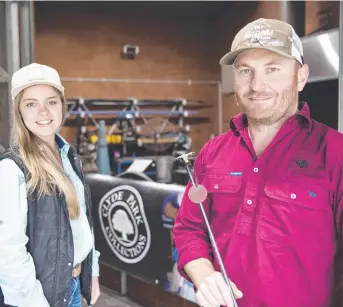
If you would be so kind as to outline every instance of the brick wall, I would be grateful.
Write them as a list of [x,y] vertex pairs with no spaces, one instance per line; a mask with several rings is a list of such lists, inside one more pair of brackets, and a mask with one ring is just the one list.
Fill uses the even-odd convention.
[[323,18],[324,11],[328,11],[329,14],[328,19],[330,20],[329,27],[332,28],[339,28],[339,1],[306,1],[305,6],[306,4],[305,31],[306,35],[308,35],[319,30],[320,28],[324,26],[325,22],[325,18]]
[[[196,19],[190,20],[184,18],[180,20],[172,18],[145,18],[138,16],[131,18],[115,15],[115,8],[111,14],[104,8],[98,7],[96,11],[85,8],[79,10],[75,9],[75,3],[60,2],[56,3],[41,3],[37,2],[36,10],[35,61],[56,67],[62,77],[127,78],[139,79],[200,80],[219,80],[220,74],[218,62],[213,56],[213,27],[210,21]],[[147,84],[119,83],[77,83],[65,82],[66,92],[67,97],[78,96],[100,98],[125,98],[129,97],[159,99],[183,97],[192,100],[201,100],[214,106],[199,115],[209,117],[210,123],[192,125],[193,150],[198,151],[211,134],[216,132],[218,91],[216,86],[210,85]],[[123,45],[128,43],[135,44],[140,47],[140,53],[135,61],[121,59],[120,54]],[[62,132],[69,140],[73,140],[75,132],[65,128]]]
[[[142,4],[141,9],[136,2],[134,12],[119,10],[114,4],[106,6],[104,1],[98,6],[77,2],[36,2],[36,11],[35,60],[57,68],[62,77],[81,77],[153,79],[163,79],[178,80],[182,79],[205,80],[220,80],[219,58],[228,50],[237,31],[248,22],[260,17],[271,18],[280,18],[280,3],[276,1],[243,1],[230,4],[230,6],[210,18],[199,16],[188,18],[183,15],[176,15],[166,18],[155,10],[156,14],[146,14],[148,8]],[[107,98],[125,98],[130,97],[160,99],[183,97],[188,99],[202,100],[213,107],[204,111],[198,115],[209,117],[209,123],[192,125],[193,150],[198,151],[212,133],[218,133],[218,95],[216,86],[204,85],[154,84],[112,83],[79,83],[65,82],[67,97],[77,96]],[[326,8],[333,8],[333,23],[338,26],[338,2],[307,1],[306,6],[306,14],[305,31],[307,35],[320,27],[316,13]],[[223,100],[223,131],[227,130],[229,121],[238,111],[233,95],[224,95]],[[121,60],[120,55],[122,46],[127,43],[140,45],[140,53],[135,61]],[[75,138],[75,130],[68,128],[61,131],[72,142]],[[142,14],[138,13],[142,8]]]

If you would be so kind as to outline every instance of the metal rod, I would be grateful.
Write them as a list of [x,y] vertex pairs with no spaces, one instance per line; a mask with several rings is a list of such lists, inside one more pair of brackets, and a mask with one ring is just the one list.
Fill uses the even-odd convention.
[[19,69],[20,67],[20,54],[19,31],[19,11],[17,2],[7,2],[6,5],[7,12],[6,13],[8,19],[5,21],[7,22],[6,27],[9,35],[8,36],[9,49],[11,52],[9,56],[11,60],[11,67],[8,68],[10,74]]
[[[232,299],[234,306],[234,307],[238,307],[236,300],[233,293],[233,290],[228,277],[218,248],[213,234],[205,211],[202,202],[197,203],[199,204],[206,226],[208,230],[209,236],[217,259],[220,266],[221,271],[223,275],[224,279],[230,290],[231,299]],[[192,184],[197,187],[197,184],[194,179],[191,170],[190,162],[186,163],[186,168]]]
[[32,14],[31,10],[32,10],[32,1],[24,1],[20,2],[19,9],[20,20],[19,18],[20,26],[20,42],[21,50],[20,54],[21,58],[21,66],[25,66],[32,63],[32,57],[33,33],[32,26],[33,28]]
[[343,133],[343,3],[341,0],[339,3],[339,59],[340,59],[339,63],[338,82],[339,86],[338,91],[339,95],[338,108],[338,130]]
[[125,296],[127,293],[127,276],[126,272],[121,271],[121,287],[120,292],[121,296]]
[[[9,1],[5,3],[6,19],[6,42],[7,48],[6,52],[7,56],[7,72],[10,77],[14,72],[20,68],[20,56],[19,33],[19,21],[18,2]],[[12,134],[12,126],[13,124],[11,115],[13,111],[13,107],[11,95],[10,96],[11,82],[10,78],[9,76],[8,84],[8,99],[4,100],[8,102],[7,107],[7,120],[8,124],[6,130],[4,134],[5,138],[2,142],[7,148],[10,143],[10,137]]]
[[287,0],[283,0],[281,1],[280,2],[280,18],[281,20],[290,24],[294,27],[295,27],[294,13],[292,6],[292,1]]
[[200,84],[217,85],[219,81],[215,80],[190,80],[192,79],[186,80],[170,80],[148,79],[141,79],[119,78],[96,78],[74,77],[63,77],[60,79],[64,82],[101,82],[124,83],[135,83],[158,84],[185,84],[187,85]]
[[97,111],[95,110],[91,110],[85,111],[87,110],[83,111],[72,111],[68,112],[68,114],[73,115],[88,114],[99,115],[126,115],[139,116],[140,114],[145,115],[188,115],[196,114],[199,112],[195,111],[169,111],[171,112],[165,111],[157,111],[159,110],[153,111],[123,111],[117,110],[119,111],[107,110],[101,111],[102,110]]
[[[230,292],[230,294],[233,304],[234,307],[238,307],[233,291],[233,290],[226,272],[225,266],[224,265],[218,248],[212,231],[205,211],[202,202],[199,202],[200,209],[204,219],[214,251],[217,259],[224,279],[229,288]],[[197,187],[197,183],[194,178],[192,174],[192,170],[191,163],[188,159],[189,154],[190,155],[194,153],[190,153],[188,154],[184,154],[175,159],[179,160],[182,159],[185,163],[186,169],[189,176],[191,182],[193,186]]]

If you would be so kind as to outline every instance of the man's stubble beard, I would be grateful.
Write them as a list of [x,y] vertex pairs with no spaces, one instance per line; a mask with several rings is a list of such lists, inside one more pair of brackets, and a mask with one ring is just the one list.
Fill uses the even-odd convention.
[[[276,99],[273,104],[269,104],[263,108],[257,102],[255,109],[253,105],[251,107],[252,101],[248,107],[242,103],[242,99],[236,94],[235,95],[238,107],[247,117],[249,122],[255,125],[271,125],[281,121],[285,120],[296,112],[298,107],[298,102],[299,96],[297,82],[298,82],[296,73],[290,87],[282,92]],[[245,97],[252,95],[258,96],[260,94],[257,92],[251,92],[247,94],[246,93]]]

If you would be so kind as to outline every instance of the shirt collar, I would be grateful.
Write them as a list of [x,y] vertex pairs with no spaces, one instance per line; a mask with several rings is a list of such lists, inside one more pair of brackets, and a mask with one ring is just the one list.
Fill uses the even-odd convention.
[[[298,118],[309,130],[310,132],[312,129],[312,120],[310,114],[310,110],[308,104],[305,102],[299,102],[299,110],[296,114],[292,116]],[[248,126],[248,122],[247,118],[244,113],[239,113],[231,119],[230,123],[230,127],[232,131],[236,134],[242,131]]]
[[70,144],[61,136],[62,135],[56,134],[55,139],[61,152],[62,153],[66,155],[67,155],[70,148]]

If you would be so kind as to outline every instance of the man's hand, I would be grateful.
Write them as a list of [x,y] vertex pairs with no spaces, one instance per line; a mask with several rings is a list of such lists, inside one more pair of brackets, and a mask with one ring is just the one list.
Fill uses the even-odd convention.
[[[192,281],[197,289],[196,295],[198,304],[203,307],[216,307],[223,306],[232,307],[233,303],[231,298],[229,286],[226,283],[221,273],[216,271],[215,270],[212,264],[209,260],[204,258],[200,258],[192,261],[185,265],[184,269],[186,273]],[[241,291],[238,290],[235,284],[231,282],[231,286],[233,290],[233,293],[236,299],[242,298],[243,295]]]
[[92,279],[92,286],[91,301],[91,305],[95,304],[98,299],[100,295],[100,291],[99,280],[98,276],[93,276]]
[[[233,307],[233,301],[232,301],[229,288],[220,272],[214,272],[207,276],[206,276],[200,284],[198,290],[196,294],[198,304],[203,307],[217,307],[222,306]],[[236,285],[231,281],[231,285],[233,292],[236,299],[240,299],[243,295],[241,291],[237,289]]]

